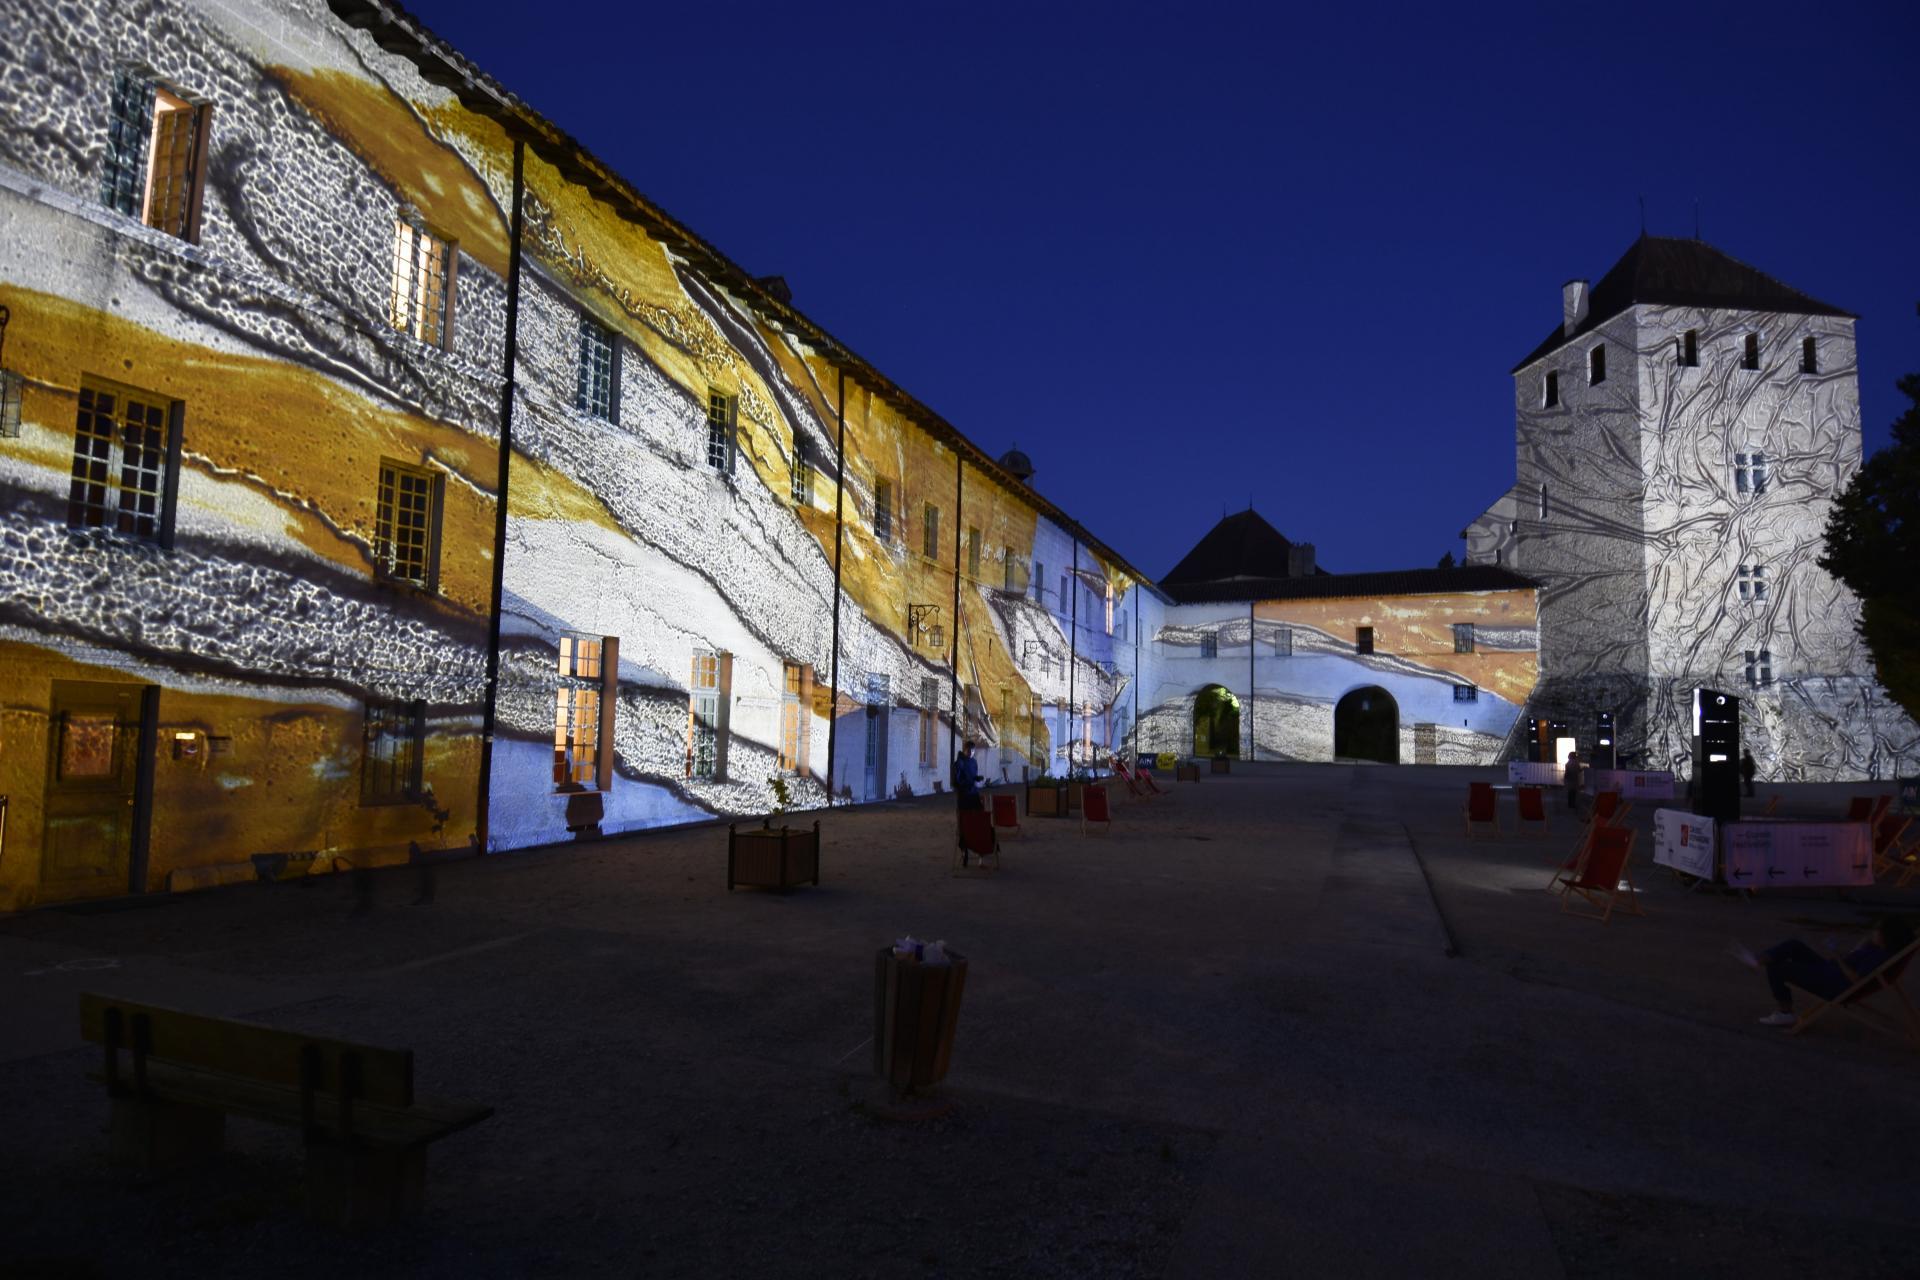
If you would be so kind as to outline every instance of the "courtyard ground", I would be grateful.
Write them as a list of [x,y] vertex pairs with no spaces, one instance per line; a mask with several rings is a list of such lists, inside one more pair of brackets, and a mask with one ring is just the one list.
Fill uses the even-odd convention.
[[[1544,886],[1572,831],[1564,817],[1548,842],[1465,840],[1459,814],[1471,770],[1264,765],[1120,806],[1110,838],[1082,838],[1077,823],[1033,819],[991,878],[950,876],[950,799],[903,802],[824,816],[824,884],[785,895],[724,891],[725,829],[711,826],[444,865],[432,903],[416,906],[413,871],[380,872],[372,910],[358,914],[346,879],[209,891],[123,911],[41,911],[0,921],[0,1275],[710,1276],[1886,1275],[1920,1274],[1920,1048],[1839,1021],[1793,1039],[1754,1021],[1770,1007],[1760,979],[1724,956],[1728,942],[1848,934],[1880,905],[1920,912],[1920,893],[1689,894],[1646,864],[1652,807],[1635,812],[1647,916],[1605,924],[1563,917]],[[493,1104],[494,1118],[433,1148],[425,1220],[402,1230],[345,1237],[300,1219],[296,1136],[234,1121],[225,1158],[199,1171],[146,1180],[107,1169],[96,1052],[78,1042],[75,996],[88,989],[415,1049],[420,1092]],[[907,932],[945,942],[971,959],[944,1119],[904,1124],[875,1115],[868,1075],[873,951]],[[1836,812],[1860,788],[1783,787],[1783,812]]]

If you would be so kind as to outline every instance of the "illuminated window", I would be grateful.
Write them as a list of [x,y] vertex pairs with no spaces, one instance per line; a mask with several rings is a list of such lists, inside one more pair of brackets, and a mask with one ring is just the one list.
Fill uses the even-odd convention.
[[1369,626],[1356,628],[1356,653],[1366,655],[1375,653],[1375,641],[1374,628]]
[[1603,344],[1591,348],[1589,355],[1589,383],[1595,385],[1604,382],[1606,377],[1606,349]]
[[783,664],[781,716],[780,769],[805,774],[808,770],[809,742],[807,702],[811,684],[810,669],[802,664],[787,662]]
[[429,345],[445,347],[450,336],[453,260],[452,243],[403,218],[396,220],[389,318],[394,327]]
[[559,638],[557,665],[559,683],[556,691],[554,745],[554,781],[558,788],[568,790],[598,787],[602,771],[602,699],[609,683],[606,662],[609,638],[567,633]]
[[615,408],[614,382],[615,358],[614,336],[610,330],[589,318],[582,316],[579,329],[577,377],[575,407],[597,418],[613,420]]
[[70,528],[105,528],[139,540],[171,545],[173,497],[177,485],[179,406],[143,392],[83,378],[79,395],[67,521]]
[[1556,407],[1560,402],[1560,397],[1557,371],[1547,371],[1544,377],[1543,394],[1543,407]]
[[937,678],[926,677],[921,680],[921,700],[919,746],[919,763],[924,767],[930,767],[935,764],[937,757],[938,703],[939,695]]
[[1741,368],[1747,371],[1757,371],[1760,367],[1760,358],[1759,339],[1757,333],[1750,332],[1744,335],[1743,350]]
[[891,543],[893,532],[893,487],[890,480],[876,477],[874,491],[873,530],[876,539],[882,543]]
[[1199,656],[1203,659],[1216,659],[1218,655],[1218,638],[1217,633],[1211,632],[1201,633],[1199,640]]
[[123,69],[116,74],[111,94],[107,153],[102,186],[102,203],[159,230],[193,242],[198,238],[207,135],[211,106],[191,102],[136,69]]
[[813,466],[808,443],[803,439],[795,439],[790,484],[790,498],[796,506],[810,507],[812,503]]
[[1765,566],[1758,564],[1739,566],[1737,584],[1739,597],[1742,601],[1753,602],[1763,602],[1767,597],[1767,581],[1765,577]]
[[1770,651],[1765,649],[1744,651],[1746,681],[1751,688],[1760,688],[1770,685],[1773,680]]
[[1769,477],[1769,467],[1765,453],[1736,453],[1735,458],[1735,481],[1737,493],[1758,495],[1766,493]]
[[437,472],[385,459],[380,462],[373,554],[377,573],[382,577],[412,584],[429,591],[436,591],[440,508],[444,478]]
[[734,398],[718,390],[710,390],[707,406],[707,439],[706,462],[712,468],[726,474],[733,472],[736,434],[736,402]]
[[923,555],[928,558],[938,560],[939,554],[940,508],[930,503],[924,505],[923,524]]
[[1460,654],[1469,654],[1475,652],[1475,634],[1474,623],[1458,623],[1452,625],[1454,652]]
[[1690,329],[1676,339],[1676,358],[1679,365],[1685,367],[1698,367],[1698,330]]
[[690,685],[687,774],[690,778],[721,779],[725,778],[725,744],[727,715],[730,692],[731,655],[696,649],[693,655]]
[[969,527],[967,533],[967,552],[968,574],[976,580],[980,577],[982,561],[982,546],[981,531],[976,527]]
[[1801,364],[1800,368],[1803,373],[1811,374],[1819,371],[1816,339],[1812,335],[1803,339]]
[[1453,700],[1457,702],[1477,702],[1478,689],[1474,686],[1468,685],[1454,685],[1453,690]]
[[368,700],[364,705],[361,792],[361,804],[406,803],[415,801],[423,794],[422,767],[425,722],[424,703],[417,701]]

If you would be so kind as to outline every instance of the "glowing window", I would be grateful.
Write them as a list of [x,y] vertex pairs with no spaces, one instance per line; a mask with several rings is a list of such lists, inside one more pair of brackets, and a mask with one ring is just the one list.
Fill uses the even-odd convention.
[[1760,356],[1759,339],[1757,333],[1750,332],[1744,335],[1741,369],[1748,371],[1757,371],[1760,367]]
[[707,437],[706,460],[710,467],[723,473],[732,473],[735,449],[736,399],[718,390],[710,390],[707,405]]
[[191,102],[138,70],[124,68],[116,74],[110,98],[107,154],[102,183],[102,202],[154,228],[183,239],[196,240],[204,175],[206,130],[211,107]]
[[391,460],[380,461],[373,552],[376,570],[383,577],[404,582],[432,591],[437,587],[438,511],[443,483],[437,473]]
[[410,803],[423,795],[422,770],[425,716],[422,701],[368,700],[364,708],[361,789],[362,804]]
[[891,543],[893,532],[893,487],[890,480],[876,477],[874,491],[873,530],[876,539],[882,543]]
[[171,449],[175,427],[174,405],[142,392],[83,380],[79,394],[67,524],[73,528],[105,528],[146,542],[166,542],[170,534],[171,514],[167,497],[179,467]]
[[445,347],[450,335],[453,260],[452,243],[403,218],[396,220],[389,317],[394,327],[429,345]]
[[1606,375],[1606,349],[1603,344],[1592,348],[1589,353],[1589,382],[1596,385],[1605,381]]
[[558,686],[556,690],[554,745],[554,778],[556,786],[567,790],[597,787],[601,771],[603,696],[606,673],[604,662],[607,638],[566,632],[559,639],[557,658]]
[[575,407],[597,418],[612,420],[615,410],[614,387],[615,350],[613,334],[610,330],[587,317],[581,317],[579,332]]

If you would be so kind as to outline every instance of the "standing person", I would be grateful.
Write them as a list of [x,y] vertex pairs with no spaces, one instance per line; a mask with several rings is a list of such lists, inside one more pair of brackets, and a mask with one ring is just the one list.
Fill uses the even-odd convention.
[[1577,751],[1570,751],[1563,765],[1563,778],[1566,788],[1566,806],[1569,812],[1577,812],[1579,791],[1584,777],[1584,770],[1579,758]]
[[1740,764],[1740,772],[1744,782],[1744,795],[1752,798],[1755,794],[1754,781],[1757,771],[1757,765],[1749,750],[1743,748]]
[[975,743],[970,739],[963,742],[962,752],[953,763],[951,780],[956,796],[957,810],[979,810],[983,808],[980,793],[980,774],[978,762],[974,756]]
[[1756,954],[1736,944],[1731,953],[1735,959],[1766,976],[1777,1010],[1759,1020],[1765,1025],[1785,1027],[1796,1025],[1790,986],[1796,986],[1823,1000],[1831,1000],[1913,942],[1913,932],[1903,919],[1888,915],[1877,920],[1869,938],[1841,958],[1823,955],[1800,939],[1790,939]]

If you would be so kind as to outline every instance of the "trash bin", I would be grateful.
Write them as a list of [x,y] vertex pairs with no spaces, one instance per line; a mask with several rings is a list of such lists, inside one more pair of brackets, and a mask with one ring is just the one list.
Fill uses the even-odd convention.
[[874,1072],[899,1095],[906,1095],[940,1082],[946,1076],[967,972],[966,957],[949,950],[945,964],[924,964],[914,959],[897,959],[890,946],[877,952],[874,1009]]

